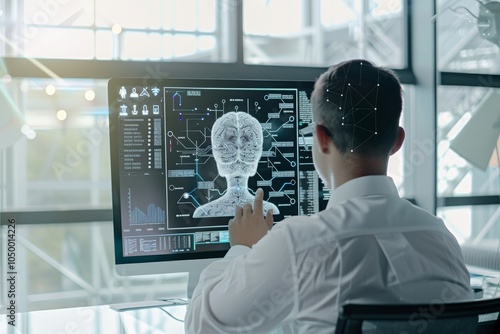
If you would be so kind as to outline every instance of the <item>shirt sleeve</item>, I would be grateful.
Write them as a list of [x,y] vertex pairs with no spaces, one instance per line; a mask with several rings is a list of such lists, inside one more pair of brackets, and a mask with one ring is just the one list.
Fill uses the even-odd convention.
[[233,246],[222,260],[216,261],[207,266],[202,273],[198,284],[188,305],[185,320],[186,333],[259,333],[269,331],[282,325],[290,320],[296,308],[296,283],[294,273],[293,255],[285,231],[276,226],[251,249],[244,246]]

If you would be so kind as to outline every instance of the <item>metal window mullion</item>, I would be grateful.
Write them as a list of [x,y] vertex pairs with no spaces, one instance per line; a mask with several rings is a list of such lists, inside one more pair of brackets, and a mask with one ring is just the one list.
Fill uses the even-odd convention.
[[312,32],[313,47],[311,49],[313,53],[311,56],[311,62],[318,64],[325,64],[326,60],[325,38],[325,34],[322,23],[321,18],[321,4],[320,0],[315,0],[311,2],[311,6],[309,10],[310,13],[309,17],[311,22],[308,22],[309,26],[313,27]]
[[[436,70],[436,24],[430,20],[435,14],[435,1],[412,1],[410,10],[412,17],[411,24],[412,62],[411,66],[416,77],[417,83],[414,88],[415,92],[413,112],[410,116],[413,129],[410,140],[406,147],[410,149],[410,154],[414,156],[408,163],[415,167],[411,176],[414,190],[414,198],[419,206],[432,213],[436,214],[436,183],[437,179],[436,150],[437,145],[436,138],[437,79]],[[431,145],[424,150],[422,146],[430,140]]]

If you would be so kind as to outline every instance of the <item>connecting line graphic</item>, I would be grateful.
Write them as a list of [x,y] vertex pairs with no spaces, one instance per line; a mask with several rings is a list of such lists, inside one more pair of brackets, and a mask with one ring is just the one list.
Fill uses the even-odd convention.
[[[196,164],[193,162],[184,162],[184,159],[186,159],[186,157],[180,157],[181,161],[180,163],[176,163],[177,166],[181,166],[185,165],[188,166]],[[211,156],[203,155],[198,153],[197,156],[207,157],[206,158],[204,161],[199,161],[198,163],[201,165],[205,165],[211,158]],[[187,154],[192,154],[191,151],[188,151]]]
[[292,167],[295,167],[294,162],[295,161],[292,161],[284,156],[280,149],[278,147],[274,147],[275,149],[275,153],[276,151],[280,153],[283,158],[288,162],[289,162]]
[[278,170],[272,162],[272,160],[271,162],[268,158],[267,160],[268,166],[266,167],[270,168],[271,167],[274,171],[278,171]]
[[212,188],[208,190],[212,191],[217,192],[219,196],[223,196],[227,191],[227,189],[222,192],[218,189]]
[[[267,137],[271,136],[271,138],[274,142],[278,142],[274,136],[273,137],[269,130],[268,131],[266,128],[265,133],[268,133],[268,136],[266,136],[267,139]],[[271,144],[271,148],[273,148],[272,146]]]
[[[281,115],[282,110],[283,112],[283,108],[280,108],[278,112],[278,115],[282,116]],[[283,104],[285,104],[285,101],[282,99],[280,99]],[[272,119],[270,118],[268,118],[266,122],[267,123]]]
[[269,130],[269,132],[277,132],[286,124],[292,123],[290,121],[291,120],[286,121],[285,123],[281,124],[282,125],[275,130]]
[[293,185],[293,182],[284,182],[281,187],[279,191],[278,192],[284,191],[283,190],[283,188],[287,185]]
[[[199,189],[196,187],[188,193],[184,193],[177,201],[177,204],[189,204],[193,206],[194,208],[203,207],[193,195],[193,191],[194,192]],[[209,189],[209,190],[218,192],[221,196],[225,194],[226,191],[225,191],[221,193],[219,190],[215,189]],[[196,203],[194,204],[189,201],[184,201],[181,199],[188,199],[190,198]]]
[[271,137],[272,137],[271,132],[270,134],[269,130],[265,129],[263,129],[263,136],[264,138]]
[[199,174],[198,169],[199,163],[198,165],[198,160],[196,157],[195,162],[195,175],[199,177],[202,181],[204,181],[203,177]]
[[[256,175],[258,175],[262,181],[268,181],[266,180],[259,174],[261,173],[256,172]],[[283,188],[287,183],[284,183],[279,191],[280,192],[281,192]],[[271,186],[268,187],[274,192],[276,192],[276,190]],[[255,195],[255,192],[251,189],[249,189],[250,192]],[[268,198],[264,200],[269,201],[270,201],[271,196],[268,196]],[[269,181],[271,181],[276,177],[272,177]],[[285,194],[289,199],[291,198],[289,196]]]
[[262,108],[260,107],[258,102],[256,102],[254,103],[255,107],[255,114],[259,113],[257,112]]
[[[279,171],[278,170],[274,164],[268,159],[267,161],[268,165],[268,167],[273,167],[271,168],[275,171]],[[288,194],[284,194],[288,199],[292,200],[292,199]],[[273,187],[269,187],[275,192],[276,191]],[[283,186],[288,183],[284,183],[281,189],[283,189]],[[270,180],[272,180],[276,177],[274,177]],[[278,191],[280,192],[283,190]],[[262,180],[262,177],[261,178]]]
[[173,106],[173,110],[175,110],[175,97],[178,96],[179,100],[179,106],[182,106],[182,98],[181,93],[180,95],[177,91],[176,93],[172,95]]
[[207,108],[207,111],[210,112],[214,112],[215,114],[215,120],[217,120],[219,118],[218,113],[220,111],[222,111],[222,115],[226,114],[225,113],[225,106],[226,100],[224,99],[223,98],[221,102],[222,104],[222,109],[218,109],[218,103],[214,103],[214,109]]
[[204,127],[204,132],[203,132],[200,130],[189,130],[189,121],[204,121],[204,119],[203,118],[197,119],[188,119],[190,118],[186,119],[186,130],[187,139],[197,148],[199,148],[199,145],[198,145],[189,137],[190,133],[201,133],[204,139],[202,143],[200,145],[203,145],[206,141],[208,136],[206,134],[206,127]]
[[199,188],[194,188],[193,190],[188,193],[183,194],[177,201],[177,204],[188,204],[193,205],[194,208],[198,207],[191,202],[189,201],[182,201],[183,197],[184,199],[188,199],[191,198],[199,207],[200,205],[200,204],[192,194],[192,193],[198,189]]
[[185,146],[172,132],[172,137],[181,145],[186,149],[190,149],[190,148]]

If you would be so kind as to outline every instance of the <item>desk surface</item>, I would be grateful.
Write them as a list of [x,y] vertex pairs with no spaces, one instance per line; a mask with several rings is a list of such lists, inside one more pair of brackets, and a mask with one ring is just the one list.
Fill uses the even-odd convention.
[[9,334],[13,333],[46,334],[86,334],[107,333],[111,334],[138,333],[165,334],[163,333],[184,333],[184,323],[174,319],[174,317],[183,320],[186,312],[186,305],[163,307],[170,315],[158,308],[145,308],[118,312],[107,305],[76,308],[58,309],[16,314],[15,327],[8,324],[8,319],[5,314],[1,314],[0,321],[0,333]]
[[[11,334],[27,333],[32,334],[94,334],[98,333],[119,334],[145,333],[158,334],[172,333],[179,334],[185,333],[183,320],[186,312],[186,305],[169,305],[161,307],[145,308],[117,311],[108,305],[90,306],[84,307],[35,311],[15,314],[15,326],[9,325],[4,309],[0,310],[0,333]],[[498,279],[494,280],[496,284],[486,284],[481,276],[477,282],[485,288],[483,299],[497,297],[500,292],[498,288]],[[281,328],[271,333],[282,333]]]

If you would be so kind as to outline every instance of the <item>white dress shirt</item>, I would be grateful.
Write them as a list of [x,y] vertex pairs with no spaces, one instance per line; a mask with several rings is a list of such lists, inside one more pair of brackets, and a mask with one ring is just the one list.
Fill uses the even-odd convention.
[[278,223],[253,247],[233,246],[224,258],[209,265],[203,272],[188,306],[185,320],[187,333],[265,333],[282,326],[285,333],[333,333],[340,306],[345,303],[445,303],[473,299],[469,273],[465,267],[459,245],[440,219],[400,198],[392,179],[385,176],[366,176],[349,181],[333,191],[326,210],[309,217],[301,216],[289,218]]

